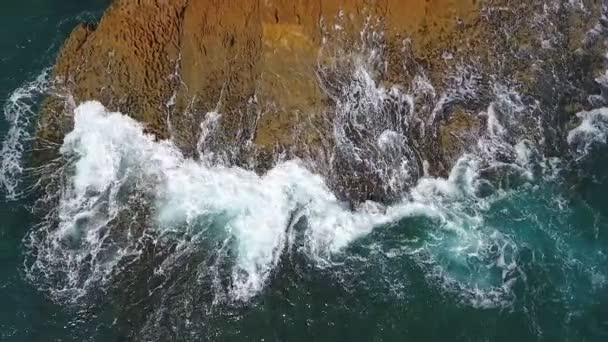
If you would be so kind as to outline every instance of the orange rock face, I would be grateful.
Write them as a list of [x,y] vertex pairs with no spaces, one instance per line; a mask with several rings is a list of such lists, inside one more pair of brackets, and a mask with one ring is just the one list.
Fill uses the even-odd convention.
[[[315,72],[324,37],[333,31],[340,31],[345,41],[356,40],[366,25],[378,25],[377,29],[385,30],[390,40],[400,40],[411,37],[420,51],[428,52],[427,45],[442,45],[463,20],[468,22],[477,17],[478,13],[473,1],[437,0],[386,0],[376,1],[354,0],[325,1],[251,0],[246,1],[180,0],[117,0],[109,8],[96,28],[81,26],[75,29],[62,50],[54,71],[76,102],[91,99],[99,100],[110,108],[124,112],[148,124],[151,131],[163,138],[173,134],[185,145],[192,144],[197,130],[196,123],[206,112],[214,110],[224,113],[224,120],[240,122],[249,119],[245,113],[248,100],[255,96],[262,111],[270,113],[260,117],[255,132],[249,132],[258,145],[293,144],[292,130],[307,116],[313,118],[326,109],[326,98],[319,86]],[[179,132],[170,132],[171,120],[174,127],[180,127]]]

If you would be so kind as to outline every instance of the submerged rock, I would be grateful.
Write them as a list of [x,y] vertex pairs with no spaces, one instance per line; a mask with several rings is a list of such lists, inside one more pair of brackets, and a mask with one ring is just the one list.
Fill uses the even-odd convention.
[[[477,138],[486,133],[487,108],[498,98],[496,79],[523,93],[520,105],[529,109],[536,103],[554,113],[548,120],[559,125],[547,125],[558,130],[566,121],[557,113],[572,102],[565,103],[564,97],[572,97],[574,87],[581,101],[596,88],[583,77],[601,65],[597,48],[601,29],[591,30],[598,23],[600,5],[591,1],[580,1],[580,8],[567,1],[535,1],[521,5],[507,1],[401,0],[264,1],[154,0],[115,0],[97,25],[80,25],[72,32],[59,55],[54,71],[57,92],[44,103],[38,136],[40,140],[60,143],[71,127],[73,105],[86,100],[99,100],[110,110],[123,112],[146,124],[147,130],[161,139],[171,138],[186,154],[213,162],[244,166],[263,172],[281,158],[299,157],[328,179],[331,186],[348,201],[393,200],[424,174],[423,163],[428,163],[427,173],[445,176],[462,153],[474,149]],[[529,125],[533,120],[524,117],[518,124]],[[556,144],[564,140],[556,133]]]

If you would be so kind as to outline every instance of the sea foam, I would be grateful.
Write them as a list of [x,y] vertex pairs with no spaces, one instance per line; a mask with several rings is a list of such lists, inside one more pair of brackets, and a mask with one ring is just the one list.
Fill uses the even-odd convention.
[[567,141],[574,149],[579,158],[583,157],[588,154],[591,148],[600,144],[606,144],[608,137],[608,108],[604,107],[596,109],[577,113],[577,117],[581,120],[579,125],[568,132]]
[[[154,216],[149,228],[159,234],[186,229],[198,234],[218,236],[235,241],[235,258],[231,289],[232,297],[245,300],[262,290],[271,272],[276,268],[283,252],[293,244],[294,219],[305,217],[306,223],[303,245],[305,254],[320,267],[331,265],[331,259],[354,241],[368,234],[376,227],[393,223],[410,216],[424,216],[445,223],[454,219],[445,203],[456,203],[473,192],[477,165],[475,158],[468,156],[461,158],[448,179],[424,178],[401,201],[389,206],[371,202],[363,203],[354,210],[337,199],[322,177],[310,171],[297,159],[279,163],[263,175],[237,167],[214,165],[187,158],[169,141],[158,141],[151,135],[145,134],[143,125],[125,115],[108,111],[98,102],[85,102],[75,109],[74,128],[65,138],[61,153],[73,166],[73,175],[69,176],[66,189],[61,196],[59,208],[60,227],[51,238],[59,241],[77,234],[85,236],[73,250],[71,258],[85,262],[87,253],[100,248],[103,226],[117,217],[118,213],[129,205],[120,199],[122,189],[130,184],[137,184],[151,197]],[[123,251],[110,260],[106,258],[97,265],[106,277],[121,258],[128,254]],[[461,228],[454,226],[461,234],[468,234]],[[212,221],[222,221],[219,225],[210,225]]]
[[297,210],[308,219],[307,245],[311,254],[319,258],[324,258],[346,246],[355,239],[367,233],[375,226],[389,222],[415,211],[432,213],[432,208],[412,203],[390,207],[383,211],[358,210],[350,211],[330,190],[321,176],[312,173],[296,160],[282,162],[263,175],[236,167],[212,166],[187,158],[169,141],[156,142],[153,136],[144,134],[142,125],[122,114],[107,112],[99,102],[85,102],[75,110],[74,130],[66,136],[61,152],[64,156],[74,159],[74,172],[69,190],[61,200],[62,231],[68,233],[76,227],[82,213],[93,210],[105,192],[117,192],[125,182],[149,182],[149,190],[155,198],[155,229],[161,231],[184,225],[195,225],[203,218],[222,215],[225,221],[223,229],[237,241],[237,259],[233,285],[237,296],[245,297],[259,292],[287,244],[291,217]]
[[19,186],[24,169],[23,162],[23,155],[26,150],[31,139],[31,125],[36,115],[35,105],[40,98],[47,90],[49,85],[48,70],[44,69],[34,80],[26,83],[17,89],[6,99],[3,110],[5,118],[9,125],[9,128],[3,140],[0,152],[0,186],[6,193],[7,198],[12,199],[16,198],[19,194],[20,190]]

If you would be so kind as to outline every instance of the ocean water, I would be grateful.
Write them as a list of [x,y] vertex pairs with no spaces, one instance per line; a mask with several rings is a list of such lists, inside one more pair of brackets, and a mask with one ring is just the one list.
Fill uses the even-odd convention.
[[[100,16],[109,1],[101,0],[74,0],[58,1],[38,0],[4,1],[0,6],[0,25],[2,33],[0,39],[0,105],[5,109],[12,93],[24,84],[33,80],[46,68],[52,64],[56,54],[66,36],[77,23],[83,21],[94,20]],[[81,340],[73,331],[74,316],[65,309],[51,302],[31,284],[24,279],[21,265],[23,261],[22,240],[33,222],[22,201],[7,201],[6,194],[3,190],[0,196],[0,295],[2,304],[0,310],[0,341],[38,341]],[[0,134],[4,140],[11,125],[8,119],[3,114],[0,118]],[[1,160],[5,161],[8,156],[2,155]]]
[[[3,51],[1,88],[5,118],[2,122],[2,201],[0,223],[0,339],[12,341],[204,340],[233,341],[603,341],[608,339],[608,176],[608,108],[577,113],[578,119],[563,136],[569,147],[561,156],[543,156],[539,144],[517,126],[532,114],[513,90],[497,85],[486,111],[489,124],[473,152],[461,156],[447,178],[423,177],[391,204],[368,202],[353,207],[340,201],[325,178],[301,159],[281,160],[263,176],[209,157],[205,141],[214,134],[212,121],[221,120],[221,113],[211,113],[201,127],[200,159],[187,158],[171,141],[157,141],[125,113],[112,113],[94,100],[74,107],[74,127],[58,148],[59,158],[38,171],[26,167],[37,103],[46,90],[47,68],[63,39],[76,22],[98,18],[107,1],[63,1],[59,6],[46,1],[23,1],[3,12],[2,25],[15,33],[1,37]],[[346,151],[362,151],[341,129],[345,121],[358,116],[365,125],[382,123],[386,101],[415,101],[417,97],[375,84],[367,65],[358,65],[344,94],[357,90],[360,103],[342,102],[337,111],[343,114],[333,130]],[[379,151],[396,154],[405,162],[410,153],[399,149],[402,134],[396,128],[374,126]],[[388,182],[408,181],[408,169],[389,162]],[[51,191],[27,191],[33,177],[47,176]],[[32,215],[28,209],[40,200],[51,207],[44,215]]]

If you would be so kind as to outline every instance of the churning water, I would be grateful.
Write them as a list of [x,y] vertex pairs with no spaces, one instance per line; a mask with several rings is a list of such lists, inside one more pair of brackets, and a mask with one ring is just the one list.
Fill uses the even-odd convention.
[[[516,89],[496,81],[486,108],[479,115],[486,118],[486,127],[473,148],[459,158],[446,179],[419,174],[404,126],[418,119],[415,102],[434,91],[433,86],[420,76],[409,90],[377,85],[367,63],[358,63],[339,98],[333,131],[337,153],[354,162],[363,158],[396,198],[388,204],[368,201],[353,205],[340,200],[327,180],[341,171],[318,168],[309,160],[280,160],[263,175],[211,158],[204,144],[213,137],[214,127],[221,124],[221,113],[209,113],[201,125],[197,159],[187,157],[169,140],[159,141],[125,113],[112,112],[96,101],[73,104],[74,125],[60,146],[47,146],[57,152],[56,158],[36,170],[27,167],[26,161],[36,118],[36,105],[50,87],[46,71],[11,94],[3,109],[9,126],[3,142],[0,181],[8,201],[45,211],[22,229],[27,232],[20,246],[23,255],[20,276],[54,303],[53,309],[73,317],[61,338],[81,340],[109,336],[148,340],[182,339],[241,340],[454,340],[600,340],[608,335],[608,247],[605,193],[608,189],[606,147],[608,132],[608,107],[577,113],[578,123],[561,137],[568,145],[562,156],[545,156],[542,125],[521,128],[521,122],[536,122],[537,112],[524,103]],[[477,84],[462,81],[451,93],[433,95],[437,108],[455,98],[475,97]],[[344,129],[349,125],[367,133],[364,144],[350,140]],[[385,114],[396,107],[400,115],[398,124]],[[437,124],[432,114],[426,123],[427,128]]]

